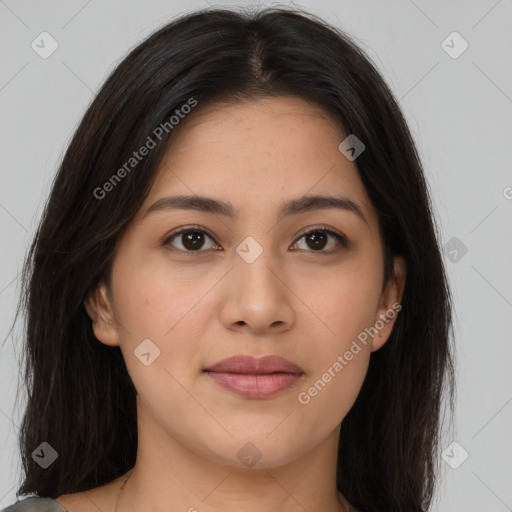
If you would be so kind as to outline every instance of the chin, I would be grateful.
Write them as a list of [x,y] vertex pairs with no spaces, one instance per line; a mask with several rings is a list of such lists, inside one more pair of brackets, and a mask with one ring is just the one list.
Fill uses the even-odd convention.
[[301,445],[296,443],[291,444],[284,442],[286,438],[290,440],[290,436],[281,436],[275,435],[270,438],[267,429],[259,435],[230,440],[229,446],[224,445],[222,450],[218,450],[218,446],[214,452],[210,452],[210,456],[213,456],[212,462],[238,468],[245,468],[249,470],[268,469],[282,467],[292,463],[307,451],[307,447]]

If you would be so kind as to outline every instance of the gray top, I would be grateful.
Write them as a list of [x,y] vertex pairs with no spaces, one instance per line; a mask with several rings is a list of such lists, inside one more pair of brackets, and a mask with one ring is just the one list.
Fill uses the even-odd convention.
[[19,500],[1,511],[0,512],[69,512],[59,503],[51,498],[30,497]]

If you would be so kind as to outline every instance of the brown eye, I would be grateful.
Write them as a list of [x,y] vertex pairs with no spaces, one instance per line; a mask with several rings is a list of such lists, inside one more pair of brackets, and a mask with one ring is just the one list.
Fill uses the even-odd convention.
[[318,231],[308,233],[305,237],[307,245],[312,249],[316,250],[320,250],[325,248],[328,240],[328,236],[324,232]]
[[349,247],[345,236],[331,229],[325,228],[317,228],[304,233],[293,246],[298,246],[303,238],[307,247],[298,247],[298,249],[305,250],[309,250],[313,252],[323,252],[325,253],[334,252],[338,249],[340,245],[345,248]]
[[201,249],[204,244],[205,240],[204,233],[197,231],[192,232],[183,233],[179,236],[181,236],[182,245],[188,250],[194,250]]
[[[204,252],[205,250],[213,248],[215,244],[212,238],[208,234],[201,230],[197,229],[188,228],[175,232],[164,240],[163,245],[172,247],[178,251],[189,252]],[[211,240],[211,246],[207,247],[208,240]]]

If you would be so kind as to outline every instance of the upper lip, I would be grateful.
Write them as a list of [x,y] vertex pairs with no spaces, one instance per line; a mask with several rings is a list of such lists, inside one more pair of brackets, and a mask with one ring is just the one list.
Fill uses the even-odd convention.
[[211,366],[208,366],[205,371],[220,373],[257,374],[286,373],[303,373],[302,369],[291,361],[275,355],[269,355],[256,358],[249,355],[236,355],[225,359],[224,359]]

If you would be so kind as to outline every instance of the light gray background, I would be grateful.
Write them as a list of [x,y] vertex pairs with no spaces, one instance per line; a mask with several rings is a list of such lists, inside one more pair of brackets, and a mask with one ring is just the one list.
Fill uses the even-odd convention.
[[[375,0],[305,0],[295,3],[349,32],[372,57],[398,98],[418,144],[440,224],[443,246],[454,236],[469,249],[465,255],[446,252],[446,263],[454,296],[458,363],[458,395],[454,435],[445,439],[443,449],[455,439],[470,456],[457,470],[442,461],[443,479],[434,510],[454,512],[512,511],[511,461],[512,381],[512,315],[511,258],[512,176],[510,171],[512,130],[512,0],[449,1],[397,0],[384,2]],[[22,260],[39,218],[43,202],[69,139],[92,97],[115,64],[144,37],[180,13],[209,5],[203,1],[124,1],[118,0],[26,1],[0,0],[1,73],[0,77],[1,135],[0,235],[1,239],[0,298],[1,304],[0,341],[6,339],[12,321]],[[14,408],[19,368],[12,335],[0,348],[0,508],[13,502],[21,473],[15,441],[22,410]],[[31,42],[45,30],[60,44],[57,50],[45,61],[31,47]],[[470,44],[461,56],[453,60],[440,44],[455,30]],[[245,5],[249,2],[220,2],[213,5]]]

